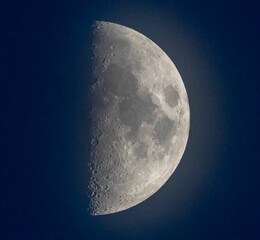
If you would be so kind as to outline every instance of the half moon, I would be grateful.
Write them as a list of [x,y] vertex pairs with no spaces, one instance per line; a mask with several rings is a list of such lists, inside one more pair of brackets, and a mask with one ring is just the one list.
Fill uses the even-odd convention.
[[132,207],[144,201],[160,189],[173,173],[181,159],[185,149],[189,133],[190,119],[189,107],[187,94],[181,77],[175,66],[168,56],[151,40],[136,31],[124,26],[107,22],[95,22],[93,33],[93,74],[94,82],[91,88],[90,95],[92,104],[91,115],[91,150],[90,163],[91,177],[89,182],[90,200],[89,210],[92,215],[99,215],[115,213]]

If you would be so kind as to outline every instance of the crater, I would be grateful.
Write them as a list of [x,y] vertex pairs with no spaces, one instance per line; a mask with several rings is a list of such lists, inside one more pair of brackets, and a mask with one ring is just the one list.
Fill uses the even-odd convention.
[[156,124],[154,128],[154,135],[155,139],[159,142],[160,145],[165,145],[165,143],[173,137],[176,133],[176,126],[175,122],[171,120],[166,116],[165,116],[159,120]]
[[178,102],[180,97],[178,92],[177,89],[172,86],[168,86],[170,87],[167,87],[163,90],[165,98],[166,103],[171,107],[173,108],[173,107],[177,106]]

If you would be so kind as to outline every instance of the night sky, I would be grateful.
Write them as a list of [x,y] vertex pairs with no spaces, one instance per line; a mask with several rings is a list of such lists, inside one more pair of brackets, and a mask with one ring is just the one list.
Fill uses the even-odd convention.
[[[0,170],[1,185],[0,192],[0,239],[53,240],[65,239],[82,240],[114,239],[181,240],[227,240],[260,240],[259,211],[259,146],[259,101],[256,96],[259,92],[259,6],[257,1],[129,1],[89,1],[85,0],[35,1],[1,2],[1,56],[3,61],[0,67],[1,73],[0,85],[1,93],[0,136],[1,147]],[[169,180],[156,194],[137,206],[117,214],[93,217],[87,213],[86,174],[88,155],[87,149],[89,124],[87,118],[89,103],[87,96],[91,74],[90,58],[91,36],[91,26],[95,20],[114,22],[132,28],[145,35],[159,45],[173,61],[182,76],[188,94],[191,112],[191,122],[189,140],[183,157],[175,172]]]

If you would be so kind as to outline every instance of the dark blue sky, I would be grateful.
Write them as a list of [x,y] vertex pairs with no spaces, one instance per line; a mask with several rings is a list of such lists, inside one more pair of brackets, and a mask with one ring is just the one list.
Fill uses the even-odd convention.
[[[1,56],[4,60],[1,66],[1,108],[3,112],[0,117],[1,149],[0,175],[2,185],[0,194],[0,239],[52,240],[61,239],[88,239],[92,240],[107,239],[189,240],[214,239],[222,240],[259,239],[259,192],[258,188],[259,152],[257,145],[259,141],[259,132],[257,124],[259,117],[259,101],[257,97],[259,86],[259,6],[255,1],[87,1],[10,1],[1,5]],[[118,214],[98,217],[90,217],[87,212],[86,186],[87,140],[88,123],[86,117],[88,110],[88,101],[86,95],[90,82],[90,61],[91,25],[94,20],[110,21],[130,27],[144,34],[160,46],[171,58],[181,74],[188,93],[191,111],[191,127],[189,141],[181,163],[169,181],[154,195],[146,201],[133,208]]]

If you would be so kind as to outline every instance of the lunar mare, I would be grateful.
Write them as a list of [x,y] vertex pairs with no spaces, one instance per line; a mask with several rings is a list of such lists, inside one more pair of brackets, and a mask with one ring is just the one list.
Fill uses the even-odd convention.
[[181,159],[185,149],[189,133],[190,119],[189,107],[187,94],[180,75],[170,58],[151,40],[136,31],[124,26],[107,22],[96,22],[93,32],[93,83],[90,93],[92,105],[91,114],[91,151],[90,162],[91,176],[89,184],[90,198],[89,210],[92,215],[100,215],[118,212],[134,206],[144,201],[160,189],[173,173]]

